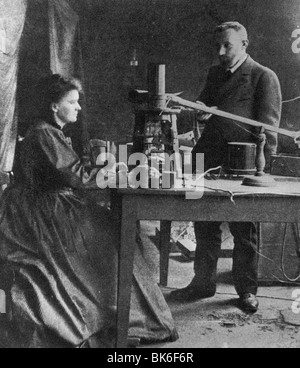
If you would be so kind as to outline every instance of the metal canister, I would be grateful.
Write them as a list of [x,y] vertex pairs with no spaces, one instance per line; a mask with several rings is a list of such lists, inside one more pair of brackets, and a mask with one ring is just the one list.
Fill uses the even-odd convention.
[[256,172],[256,156],[257,148],[256,144],[252,143],[230,142],[228,145],[228,161],[227,165],[226,170],[229,174],[236,175],[254,175]]

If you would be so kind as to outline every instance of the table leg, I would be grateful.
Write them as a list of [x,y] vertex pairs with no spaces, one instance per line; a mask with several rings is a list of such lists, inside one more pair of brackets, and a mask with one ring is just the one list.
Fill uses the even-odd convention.
[[119,256],[119,273],[117,309],[117,348],[127,348],[130,313],[130,307],[132,287],[132,283],[135,251],[136,247],[136,239],[137,221],[136,210],[131,198],[123,198],[122,213],[121,236]]
[[169,221],[161,221],[160,238],[160,284],[165,287],[168,285],[169,262],[169,258],[171,249],[171,224],[173,224]]

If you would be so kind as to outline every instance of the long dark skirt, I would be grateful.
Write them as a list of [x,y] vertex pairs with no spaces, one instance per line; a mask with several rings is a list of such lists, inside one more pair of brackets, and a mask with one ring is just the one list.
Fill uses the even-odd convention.
[[[86,196],[67,190],[43,193],[34,192],[21,187],[8,188],[2,196],[0,204],[0,289],[5,291],[7,306],[6,315],[2,315],[0,321],[0,343],[8,347],[78,347],[86,345],[100,347],[114,347],[116,335],[117,246],[117,229],[109,211],[94,204]],[[176,340],[177,336],[172,317],[164,298],[150,272],[138,246],[136,254],[132,293],[130,334],[147,342]]]

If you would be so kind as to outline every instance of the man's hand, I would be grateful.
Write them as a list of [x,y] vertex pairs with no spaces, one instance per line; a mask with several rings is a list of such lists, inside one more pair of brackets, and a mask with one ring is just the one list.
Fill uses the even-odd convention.
[[181,112],[190,111],[188,112],[193,111],[194,111],[194,109],[182,106],[173,106],[172,109],[176,110],[180,110]]
[[[209,120],[212,116],[213,115],[205,112],[199,112],[198,115],[198,120],[202,122],[205,122]],[[197,104],[206,107],[206,105],[200,101],[196,101]],[[215,107],[214,107],[212,108],[217,108]]]

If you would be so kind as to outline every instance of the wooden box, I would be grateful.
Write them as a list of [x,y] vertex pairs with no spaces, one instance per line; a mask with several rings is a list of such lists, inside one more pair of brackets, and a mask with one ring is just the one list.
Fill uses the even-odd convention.
[[300,157],[294,155],[280,154],[278,155],[271,156],[271,173],[272,175],[281,176],[296,177],[300,177]]

